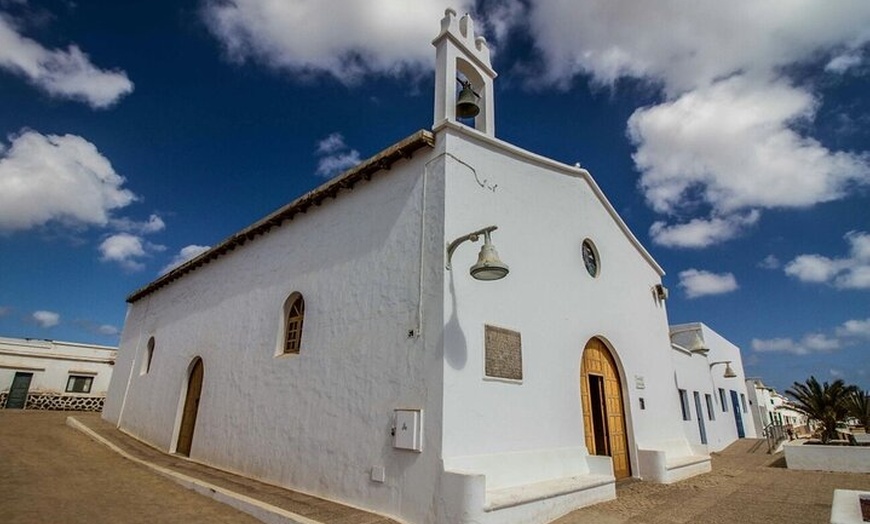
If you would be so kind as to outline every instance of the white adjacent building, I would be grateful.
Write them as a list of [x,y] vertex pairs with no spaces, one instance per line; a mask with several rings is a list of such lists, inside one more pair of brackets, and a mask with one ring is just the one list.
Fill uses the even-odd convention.
[[[738,431],[723,415],[707,425],[707,445],[702,444],[694,420],[683,421],[679,390],[715,395],[719,387],[745,394],[738,380],[719,381],[723,366],[708,367],[716,358],[741,366],[735,347],[710,340],[710,354],[682,353],[671,344],[661,268],[624,223],[587,171],[531,153],[496,138],[492,70],[486,41],[475,34],[471,19],[447,10],[434,43],[437,57],[434,125],[391,146],[347,172],[299,198],[130,295],[117,365],[103,417],[151,445],[213,466],[416,523],[544,523],[578,507],[615,497],[615,480],[630,477],[667,483],[710,470],[709,450],[722,448]],[[480,109],[473,121],[457,118],[457,101],[461,110]],[[457,76],[475,92],[458,93]],[[704,338],[718,336],[702,327]]]
[[47,340],[10,338],[0,337],[0,408],[10,409],[102,411],[112,373],[117,348],[106,346]]
[[760,378],[748,378],[746,382],[754,421],[760,435],[764,428],[770,425],[791,427],[794,435],[809,434],[808,419],[806,415],[791,408],[788,398],[777,392],[775,388],[766,386]]
[[681,402],[681,413],[686,437],[692,444],[704,446],[711,452],[720,451],[739,438],[756,438],[758,433],[752,413],[744,375],[740,349],[703,323],[691,323],[671,326],[672,357],[674,362],[676,383]]

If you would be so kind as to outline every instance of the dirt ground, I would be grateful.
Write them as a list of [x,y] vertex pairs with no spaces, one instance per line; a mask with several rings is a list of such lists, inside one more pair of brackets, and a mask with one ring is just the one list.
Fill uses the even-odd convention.
[[65,419],[71,413],[9,410],[0,410],[0,524],[45,524],[52,523],[112,524],[215,523],[258,524],[258,520],[236,510],[190,491],[126,459],[65,425]]
[[713,455],[712,472],[669,485],[662,485],[633,481],[618,484],[616,500],[575,511],[553,524],[577,524],[586,523],[607,524],[698,523],[721,524],[817,524],[829,522],[834,489],[870,490],[870,474],[816,472],[788,470],[782,455],[766,455],[764,445],[761,453],[749,453],[753,440],[746,440],[734,444],[724,452]]
[[[260,522],[247,515],[188,490],[128,460],[65,425],[65,420],[71,413],[0,410],[0,524],[84,523],[91,524],[233,523],[246,524]],[[834,488],[870,491],[870,474],[806,472],[785,469],[783,457],[750,452],[755,441],[740,441],[725,452],[713,456],[713,472],[667,486],[631,480],[617,484],[617,500],[574,511],[553,524],[693,523],[727,524],[815,524],[829,522]]]

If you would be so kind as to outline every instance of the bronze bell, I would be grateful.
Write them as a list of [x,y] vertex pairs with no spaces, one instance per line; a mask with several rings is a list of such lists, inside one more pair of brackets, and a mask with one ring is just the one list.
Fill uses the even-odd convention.
[[462,88],[459,94],[456,106],[456,116],[463,119],[476,117],[480,112],[480,108],[478,103],[479,95],[473,91],[470,82],[461,82]]

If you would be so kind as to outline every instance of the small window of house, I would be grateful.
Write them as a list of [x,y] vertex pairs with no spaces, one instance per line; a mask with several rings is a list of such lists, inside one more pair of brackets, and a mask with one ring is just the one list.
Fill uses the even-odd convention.
[[705,398],[707,410],[708,418],[711,421],[715,420],[715,415],[712,397],[710,394],[705,394]]
[[70,375],[66,387],[66,392],[79,393],[90,393],[93,380],[93,376],[88,376]]
[[690,416],[689,403],[687,393],[685,389],[679,389],[679,394],[682,413],[683,420],[691,420]]
[[284,311],[284,335],[283,354],[298,354],[300,351],[303,326],[304,312],[304,301],[302,295],[297,292],[293,292],[285,302]]
[[725,390],[722,388],[718,388],[720,403],[721,408],[723,412],[727,412],[728,411],[726,395],[725,394]]
[[747,407],[745,395],[741,393],[740,395],[740,399],[742,411],[744,413],[748,412],[747,411]]
[[141,364],[140,375],[144,375],[150,372],[150,369],[153,357],[155,345],[155,340],[153,336],[148,339],[146,350]]

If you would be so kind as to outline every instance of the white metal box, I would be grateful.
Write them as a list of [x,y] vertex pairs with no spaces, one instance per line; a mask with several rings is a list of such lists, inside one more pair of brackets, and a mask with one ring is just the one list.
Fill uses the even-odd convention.
[[422,452],[422,409],[395,409],[394,448]]

